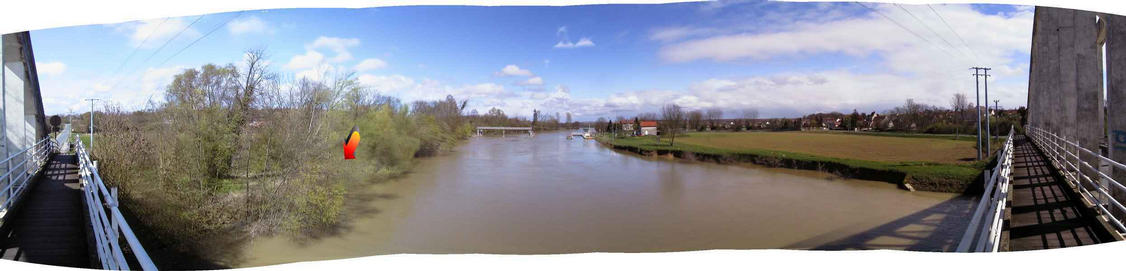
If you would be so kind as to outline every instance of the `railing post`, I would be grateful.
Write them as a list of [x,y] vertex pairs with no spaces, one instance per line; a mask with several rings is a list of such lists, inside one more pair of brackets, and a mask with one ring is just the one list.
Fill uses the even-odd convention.
[[[112,234],[111,237],[113,242],[118,242],[120,239],[119,235],[120,229],[119,222],[115,219],[111,219]],[[111,194],[110,201],[108,204],[110,208],[118,208],[118,194],[117,189],[118,188],[114,187],[110,189]]]
[[[983,178],[983,182],[986,186],[982,188],[988,188],[988,186],[991,180],[990,175],[990,170],[986,169],[983,173],[984,174]],[[992,191],[985,191],[984,195],[982,196],[984,197],[988,196],[988,197],[992,198]]]

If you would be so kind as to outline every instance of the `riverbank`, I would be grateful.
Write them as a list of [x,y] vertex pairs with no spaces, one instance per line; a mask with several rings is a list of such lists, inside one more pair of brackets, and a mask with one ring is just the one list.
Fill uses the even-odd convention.
[[[676,145],[669,145],[667,138],[659,142],[652,137],[609,138],[604,136],[598,139],[602,144],[611,148],[646,156],[660,156],[697,161],[705,161],[723,164],[746,163],[774,167],[822,171],[843,177],[892,183],[904,189],[912,190],[954,193],[964,193],[972,190],[988,160],[976,162],[951,162],[950,158],[934,159],[918,157],[927,156],[943,157],[938,151],[914,149],[894,150],[911,155],[894,159],[871,158],[873,153],[884,151],[871,146],[864,146],[853,150],[857,153],[849,158],[842,157],[841,150],[816,151],[814,155],[806,144],[801,147],[772,145],[768,148],[741,146],[729,143],[732,139],[688,139],[696,137],[708,137],[708,134],[699,133],[677,138]],[[859,138],[837,138],[842,137],[869,137],[865,135],[843,135],[790,132],[771,136],[783,136],[787,142],[797,141],[813,134],[827,147],[850,142]],[[922,146],[936,143],[928,142],[942,139],[902,138],[898,141],[919,141],[903,143],[916,143]],[[725,136],[749,137],[756,133],[726,133]],[[744,138],[735,138],[743,141],[756,139]],[[887,140],[878,137],[873,140]]]

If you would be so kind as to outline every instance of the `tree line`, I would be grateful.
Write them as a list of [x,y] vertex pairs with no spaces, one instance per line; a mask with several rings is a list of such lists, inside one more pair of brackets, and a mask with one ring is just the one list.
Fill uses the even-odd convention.
[[[269,67],[261,50],[250,50],[242,64],[208,65],[182,70],[165,88],[163,102],[151,103],[145,110],[129,111],[110,105],[95,118],[97,144],[93,150],[104,178],[109,184],[120,188],[121,199],[156,247],[194,254],[205,259],[222,262],[237,260],[238,243],[261,235],[288,234],[295,238],[314,238],[335,232],[349,217],[343,205],[354,198],[354,187],[392,179],[409,171],[415,158],[436,155],[448,150],[473,133],[473,122],[489,120],[464,114],[467,101],[450,96],[440,100],[404,102],[359,84],[351,74],[342,74],[326,80],[303,79],[283,81]],[[354,126],[360,130],[361,143],[355,160],[342,160],[343,140]]]

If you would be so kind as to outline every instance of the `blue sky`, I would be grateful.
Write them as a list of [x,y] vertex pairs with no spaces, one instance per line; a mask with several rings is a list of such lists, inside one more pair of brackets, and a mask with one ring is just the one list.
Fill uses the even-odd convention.
[[446,6],[351,9],[293,9],[211,14],[194,16],[107,25],[92,25],[32,31],[46,111],[50,114],[87,111],[82,99],[98,96],[128,108],[140,108],[147,100],[161,101],[163,88],[180,70],[208,63],[239,63],[246,49],[265,48],[272,69],[289,79],[300,77],[322,78],[353,71],[360,82],[382,93],[407,100],[441,98],[448,94],[470,101],[470,108],[483,112],[495,106],[513,115],[528,116],[533,108],[548,112],[573,112],[581,120],[655,112],[662,104],[674,102],[690,109],[721,108],[732,118],[751,108],[765,118],[834,111],[883,111],[908,99],[945,106],[953,93],[974,94],[969,66],[987,66],[995,68],[991,90],[1004,107],[1024,106],[1032,16],[1029,7],[986,5],[904,6],[844,3],[775,3],[753,1],[647,5],[603,5],[560,7],[484,7]]

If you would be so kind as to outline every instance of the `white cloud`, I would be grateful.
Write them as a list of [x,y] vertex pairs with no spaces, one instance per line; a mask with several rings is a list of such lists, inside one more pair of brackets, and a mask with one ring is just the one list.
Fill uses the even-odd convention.
[[542,77],[536,76],[528,79],[517,84],[520,84],[518,85],[531,86],[539,86],[544,84]]
[[516,65],[510,64],[502,68],[501,71],[495,73],[495,75],[500,76],[533,76],[533,74],[530,70],[522,69]]
[[576,42],[573,43],[568,40],[562,40],[553,46],[553,48],[559,48],[568,49],[573,48],[592,47],[596,45],[588,38],[585,37]]
[[[907,24],[917,33],[929,34],[930,42],[924,41],[875,13],[863,17],[826,22],[810,23],[798,22],[791,30],[762,33],[743,33],[719,35],[672,44],[661,48],[659,55],[665,60],[675,62],[702,60],[727,61],[748,59],[757,60],[827,53],[843,53],[856,56],[862,56],[874,53],[903,56],[907,54],[930,56],[929,60],[943,58],[966,62],[970,55],[963,47],[949,48],[937,37],[917,24]],[[941,7],[943,16],[965,40],[986,46],[975,46],[974,51],[989,59],[982,59],[991,62],[1002,62],[1006,56],[1014,50],[1028,52],[1032,12],[1019,12],[1011,16],[982,14],[965,5]],[[882,5],[874,7],[898,22],[914,22],[912,17],[889,5]],[[669,30],[659,30],[650,38],[669,40],[684,36],[686,32],[705,31],[673,28]],[[945,30],[942,38],[952,42],[958,42],[952,33],[942,27],[936,30]],[[934,13],[918,11],[919,15]]]
[[324,55],[316,51],[308,50],[305,54],[299,55],[292,57],[285,67],[291,69],[305,69],[315,67],[320,65],[324,63],[325,59]]
[[[124,75],[120,77],[98,77],[94,79],[85,79],[68,76],[60,77],[56,79],[40,81],[44,103],[44,108],[47,114],[61,114],[71,112],[86,112],[90,106],[89,102],[83,100],[89,98],[96,98],[103,99],[105,103],[120,105],[127,110],[137,110],[145,107],[150,98],[155,101],[163,101],[163,92],[175,75],[181,73],[185,67],[175,66],[170,67],[150,68],[136,73]],[[102,108],[101,102],[97,108]]]
[[129,42],[131,47],[149,48],[155,48],[166,41],[183,31],[178,38],[187,40],[199,37],[201,34],[193,28],[188,28],[190,22],[180,18],[170,18],[166,20],[161,19],[122,24],[114,28],[120,32],[125,32],[129,37]]
[[705,35],[716,33],[717,30],[710,28],[699,28],[679,26],[675,27],[660,28],[652,31],[649,37],[652,40],[667,42],[675,41],[690,37]]
[[148,92],[149,94],[163,92],[166,86],[170,84],[175,75],[180,73],[186,68],[180,67],[167,67],[163,68],[149,68],[141,75],[141,81],[142,91]]
[[354,67],[355,70],[363,72],[364,71],[374,70],[384,68],[388,65],[386,62],[380,59],[376,58],[369,58],[362,61]]
[[324,48],[333,51],[336,55],[328,61],[335,62],[341,62],[351,60],[352,58],[349,48],[358,46],[360,43],[359,39],[353,38],[344,38],[320,36],[312,43],[307,46],[307,50],[312,50]]
[[[934,6],[958,34],[971,44],[973,53],[961,46],[961,42],[944,26],[931,26],[943,37],[959,47],[950,48],[930,31],[915,23],[913,18],[894,6],[874,5],[876,9],[931,40],[924,41],[877,14],[825,22],[800,22],[785,30],[732,33],[730,29],[696,29],[668,28],[654,31],[650,39],[669,43],[659,49],[658,56],[669,62],[709,61],[720,62],[762,62],[809,58],[816,61],[823,54],[855,57],[858,66],[797,74],[779,73],[747,78],[717,78],[699,82],[688,89],[680,91],[657,90],[623,93],[612,96],[606,106],[640,110],[673,100],[686,107],[722,107],[726,108],[759,107],[766,116],[794,116],[810,112],[865,110],[882,111],[902,103],[907,98],[933,105],[946,106],[953,93],[973,93],[973,79],[967,75],[966,68],[980,65],[993,67],[997,75],[990,80],[990,97],[1000,99],[1003,106],[1014,107],[1024,105],[1027,80],[1027,57],[1031,37],[1032,11],[1019,9],[1013,13],[983,14],[965,5]],[[904,6],[918,16],[938,21],[934,14],[925,8]]]
[[51,62],[37,62],[35,66],[37,71],[39,74],[54,75],[58,75],[64,73],[68,67],[65,63],[57,61]]
[[492,83],[483,83],[456,85],[446,84],[436,80],[428,79],[415,79],[401,75],[380,75],[362,74],[357,77],[357,81],[378,91],[382,94],[396,97],[405,102],[420,100],[431,100],[444,99],[447,95],[451,95],[457,99],[469,101],[467,111],[476,109],[480,112],[485,112],[489,109],[495,107],[501,109],[511,116],[530,116],[533,109],[540,109],[546,112],[565,112],[565,106],[569,104],[569,90],[565,87],[557,86],[555,92],[541,92],[523,91],[508,89],[503,85]]
[[[337,67],[331,63],[338,63],[343,62],[353,59],[348,49],[359,45],[360,41],[355,38],[341,38],[320,36],[311,43],[306,45],[306,53],[293,56],[284,67],[291,70],[298,70],[294,73],[295,78],[306,78],[312,80],[322,80],[327,75],[348,68],[342,67]],[[380,60],[374,58],[363,61],[354,67],[359,70],[366,70],[376,68],[387,65]],[[326,49],[336,54],[331,58],[327,58],[325,54],[321,53],[320,49]]]
[[371,87],[378,91],[384,92],[399,91],[412,88],[415,84],[414,80],[408,77],[401,75],[376,75],[364,74],[357,77],[357,81],[361,84]]
[[594,42],[590,38],[586,37],[580,38],[580,40],[576,42],[572,42],[569,36],[567,26],[562,26],[557,29],[556,35],[560,39],[552,48],[559,48],[566,49],[586,47],[591,47],[595,46]]
[[227,29],[232,35],[253,34],[273,34],[273,28],[269,27],[266,22],[255,16],[251,16],[234,20],[227,24]]
[[313,67],[303,70],[299,71],[295,73],[295,78],[299,79],[303,78],[315,81],[320,81],[329,77],[326,77],[333,74],[337,71],[337,68],[330,64],[320,64]]

